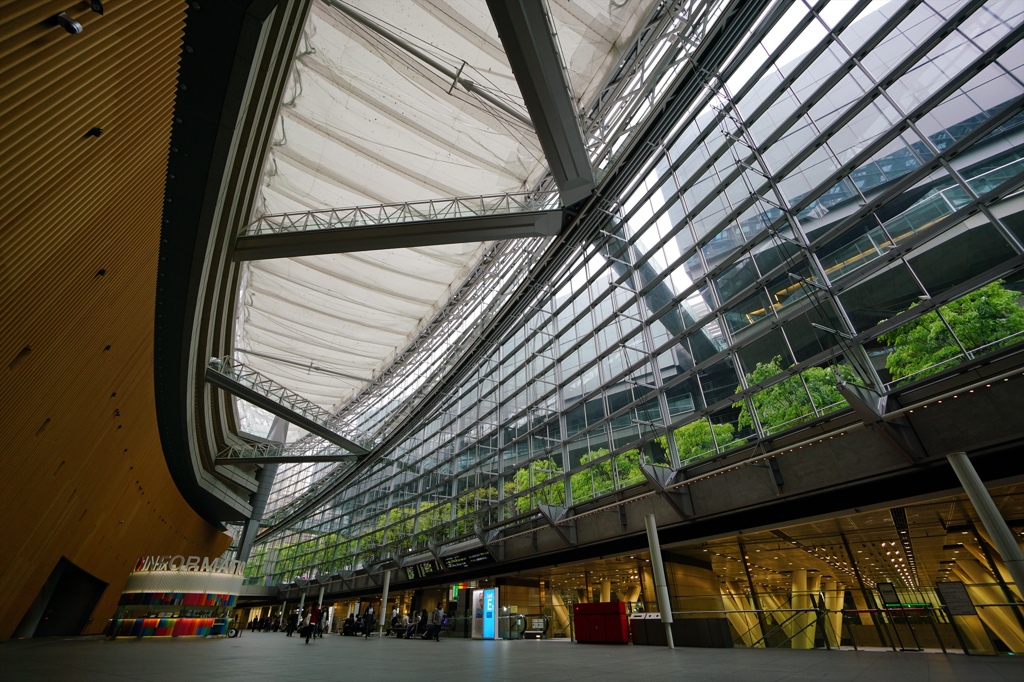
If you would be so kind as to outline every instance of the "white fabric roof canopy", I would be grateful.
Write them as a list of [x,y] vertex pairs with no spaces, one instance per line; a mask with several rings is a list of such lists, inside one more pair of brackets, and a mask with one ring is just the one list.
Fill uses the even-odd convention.
[[[362,205],[531,190],[548,171],[533,129],[452,83],[447,77],[337,9],[315,1],[280,114],[257,207],[258,215]],[[250,262],[240,299],[237,344],[241,361],[327,409],[339,409],[411,343],[478,263],[488,245],[475,243]],[[484,1],[361,0],[346,3],[421,49],[528,116]],[[653,2],[548,0],[572,90],[582,108],[601,88]]]

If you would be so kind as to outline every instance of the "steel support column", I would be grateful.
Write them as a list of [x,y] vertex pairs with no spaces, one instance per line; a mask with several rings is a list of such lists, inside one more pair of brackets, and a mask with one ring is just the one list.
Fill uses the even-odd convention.
[[947,458],[972,504],[977,512],[995,547],[1001,556],[1019,592],[1024,593],[1024,556],[1017,542],[965,452],[948,453]]
[[[247,561],[259,528],[279,465],[273,462],[258,470],[255,477],[259,486],[251,498],[252,511],[243,528],[242,537],[237,554],[237,560],[243,562]],[[277,416],[269,429],[268,438],[276,442],[284,443],[287,436],[288,422]]]
[[384,572],[384,579],[382,593],[382,598],[380,614],[380,623],[379,636],[383,637],[385,627],[385,623],[388,616],[386,607],[389,593],[390,581],[392,570],[388,570]]
[[674,642],[671,628],[673,620],[671,605],[660,547],[655,518],[654,514],[649,514],[644,517],[651,556],[651,565],[653,573],[657,600],[662,622],[664,626],[668,648],[674,648]]

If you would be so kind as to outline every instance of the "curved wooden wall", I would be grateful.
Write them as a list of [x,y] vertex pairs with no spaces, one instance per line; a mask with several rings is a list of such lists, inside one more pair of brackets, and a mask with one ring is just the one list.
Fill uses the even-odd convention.
[[[91,12],[86,1],[0,0],[0,413],[0,642],[9,638],[61,556],[109,584],[85,633],[99,632],[112,611],[129,572],[139,555],[175,553],[218,556],[228,545],[227,536],[205,522],[183,501],[167,470],[157,429],[152,362],[155,288],[162,204],[179,53],[187,4],[180,0],[104,0],[104,16]],[[65,10],[85,27],[80,35],[70,35],[49,20]],[[100,137],[87,135],[92,128],[103,128]]]

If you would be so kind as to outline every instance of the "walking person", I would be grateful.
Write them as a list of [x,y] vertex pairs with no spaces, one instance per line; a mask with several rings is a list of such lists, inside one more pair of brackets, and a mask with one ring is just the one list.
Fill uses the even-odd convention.
[[427,638],[432,637],[435,641],[439,642],[439,638],[444,618],[444,613],[441,605],[439,602],[433,612],[432,611],[430,629],[426,636]]
[[298,627],[298,621],[299,617],[297,610],[289,614],[287,624],[286,632],[286,636],[291,637]]
[[312,630],[309,612],[306,612],[302,618],[301,625],[300,636],[304,636],[307,644],[309,643]]
[[364,615],[363,632],[364,630],[364,638],[368,639],[371,635],[374,623],[374,610],[372,606],[369,606]]
[[318,626],[321,612],[319,606],[314,603],[310,609],[310,622],[312,639],[316,640],[316,633]]

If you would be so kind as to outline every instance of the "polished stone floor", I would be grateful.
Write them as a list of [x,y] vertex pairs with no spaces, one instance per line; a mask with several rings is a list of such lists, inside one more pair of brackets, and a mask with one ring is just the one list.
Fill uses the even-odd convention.
[[13,641],[0,645],[0,680],[35,682],[61,681],[106,682],[133,680],[180,682],[196,680],[227,682],[370,680],[409,682],[480,680],[514,680],[525,682],[572,680],[630,682],[642,680],[736,680],[744,682],[814,680],[873,682],[1024,681],[1024,657],[991,657],[918,653],[678,648],[674,650],[646,646],[577,644],[564,641],[477,641],[454,639],[440,641],[345,638],[335,635],[307,644],[298,637],[289,638],[280,633],[245,633],[238,639],[145,640],[84,638]]

